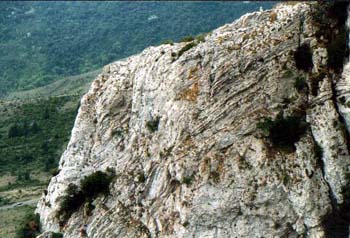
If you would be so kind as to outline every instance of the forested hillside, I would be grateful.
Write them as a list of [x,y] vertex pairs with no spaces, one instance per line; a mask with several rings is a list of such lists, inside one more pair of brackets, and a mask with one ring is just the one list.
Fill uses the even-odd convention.
[[247,3],[237,2],[162,2],[8,2],[0,2],[0,96],[15,90],[29,89],[45,85],[63,77],[80,74],[97,69],[110,62],[134,54],[151,45],[157,45],[166,40],[178,41],[185,36],[207,32],[221,25],[231,22],[244,13],[257,10],[262,6],[266,8],[270,7],[275,3],[251,2]]

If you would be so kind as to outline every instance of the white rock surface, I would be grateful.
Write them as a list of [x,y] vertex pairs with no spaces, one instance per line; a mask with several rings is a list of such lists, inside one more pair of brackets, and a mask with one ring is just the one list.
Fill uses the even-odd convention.
[[[60,231],[56,216],[60,199],[69,183],[78,183],[84,176],[98,170],[104,171],[108,167],[114,168],[117,175],[110,186],[111,196],[97,198],[92,215],[83,221],[83,208],[74,213],[63,230],[66,238],[79,238],[79,229],[83,223],[87,224],[88,237],[163,237],[196,238],[215,237],[219,238],[246,237],[325,237],[321,219],[332,210],[331,197],[342,203],[343,199],[343,188],[347,181],[349,162],[345,136],[339,128],[339,117],[332,94],[330,77],[322,81],[318,96],[298,93],[294,86],[295,76],[309,77],[304,73],[296,71],[293,55],[300,38],[301,42],[309,42],[313,49],[314,67],[313,71],[317,73],[326,63],[325,48],[315,40],[315,28],[311,25],[309,4],[299,3],[295,5],[279,5],[273,10],[251,13],[210,33],[203,42],[185,52],[178,58],[171,55],[180,51],[187,43],[179,43],[148,48],[139,54],[106,66],[103,72],[93,83],[89,91],[83,98],[69,144],[61,159],[59,174],[51,180],[47,195],[42,197],[37,209],[40,214],[44,231]],[[311,127],[296,145],[296,152],[289,153],[273,148],[256,128],[256,123],[266,116],[274,116],[282,109],[287,116],[306,105],[307,119]],[[315,153],[315,140],[323,149],[323,169]],[[158,118],[159,122],[158,130],[151,132],[147,127],[147,122]],[[350,122],[349,109],[340,108],[342,115]],[[350,87],[346,80],[345,89]],[[303,24],[298,20],[304,18]]]

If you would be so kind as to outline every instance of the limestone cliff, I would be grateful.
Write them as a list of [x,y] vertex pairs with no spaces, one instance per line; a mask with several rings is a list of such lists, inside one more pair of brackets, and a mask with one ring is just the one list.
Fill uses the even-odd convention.
[[[327,67],[327,54],[326,43],[317,34],[319,29],[312,16],[315,3],[281,4],[274,9],[247,14],[236,21],[214,30],[202,40],[162,45],[145,49],[142,53],[108,65],[93,83],[88,93],[83,97],[70,142],[60,161],[60,173],[52,178],[46,194],[37,205],[44,231],[61,231],[68,238],[79,237],[79,228],[86,223],[88,237],[184,237],[326,237],[328,231],[324,224],[326,217],[346,203],[350,161],[347,143],[347,133],[342,125],[350,123],[348,99],[350,80],[338,73],[331,72],[323,73]],[[109,196],[100,196],[94,200],[92,213],[86,219],[83,206],[71,216],[64,227],[59,227],[57,217],[60,201],[70,183],[79,184],[84,176],[99,170],[105,171],[108,167],[114,169],[116,175],[111,183]],[[275,118],[280,112],[286,117],[296,115],[308,125],[292,150],[277,149],[266,135],[256,126],[265,117]],[[312,48],[313,71],[306,73],[297,69],[293,55],[297,48],[304,43]],[[305,80],[307,85],[305,89],[295,87],[296,79]]]

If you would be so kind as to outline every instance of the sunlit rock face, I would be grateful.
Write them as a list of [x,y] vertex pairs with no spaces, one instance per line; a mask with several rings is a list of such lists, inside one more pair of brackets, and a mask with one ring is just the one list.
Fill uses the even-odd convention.
[[[349,174],[349,163],[346,136],[341,129],[341,117],[349,124],[349,108],[345,105],[339,106],[334,96],[333,82],[339,80],[339,91],[350,87],[348,78],[334,79],[331,74],[321,79],[315,96],[308,90],[297,90],[294,85],[297,77],[305,78],[307,85],[312,84],[310,74],[316,74],[324,68],[327,62],[327,50],[315,37],[317,28],[313,25],[311,15],[312,4],[299,3],[290,5],[278,5],[275,9],[247,14],[231,24],[224,25],[207,35],[204,42],[166,44],[145,49],[142,53],[106,66],[103,72],[92,84],[89,92],[83,97],[70,142],[60,161],[60,173],[51,180],[47,193],[42,198],[37,207],[44,230],[64,233],[64,237],[77,238],[81,225],[87,225],[87,236],[97,238],[118,237],[184,237],[215,237],[219,238],[250,237],[325,237],[325,229],[322,225],[323,217],[332,211],[332,203],[342,204],[344,200],[344,190]],[[115,170],[116,175],[111,184],[109,196],[100,196],[93,202],[95,208],[89,217],[84,216],[83,206],[75,212],[64,227],[60,227],[56,217],[61,198],[70,182],[78,185],[83,177],[99,170],[104,171],[109,167]],[[273,118],[280,112],[287,116],[299,113],[307,121],[308,126],[292,150],[277,149],[257,127],[257,123],[267,116]],[[308,73],[297,71],[293,55],[298,46],[305,43],[311,46],[314,68]],[[323,152],[316,151],[319,146]]]

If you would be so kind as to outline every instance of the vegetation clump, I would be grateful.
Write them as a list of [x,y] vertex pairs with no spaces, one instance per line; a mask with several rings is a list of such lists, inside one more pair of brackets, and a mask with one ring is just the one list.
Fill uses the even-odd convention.
[[112,177],[106,173],[105,173],[101,171],[98,171],[84,178],[81,182],[81,190],[86,199],[92,200],[96,197],[101,194],[107,195],[109,191],[109,185],[111,181]]
[[273,121],[271,118],[266,118],[262,121],[257,124],[257,127],[267,134],[269,139],[275,147],[282,149],[290,149],[295,150],[294,142],[295,144],[305,132],[307,128],[307,124],[300,117],[296,116],[291,116],[283,117],[282,113],[279,113]]
[[77,185],[73,184],[69,184],[69,185],[66,191],[66,195],[62,198],[62,200],[60,204],[60,209],[58,213],[61,216],[59,217],[60,221],[67,221],[74,212],[84,203],[85,199],[82,192],[79,189]]
[[0,197],[0,206],[8,205],[10,202],[10,200],[9,199],[4,197]]
[[302,44],[302,45],[298,47],[294,53],[294,58],[296,65],[297,69],[307,72],[311,71],[313,67],[312,52],[310,46],[307,44]]
[[192,174],[191,176],[187,176],[183,177],[182,182],[183,184],[190,185],[193,183],[194,177]]
[[208,34],[201,34],[197,35],[195,39],[197,43],[204,42],[205,42],[205,36]]
[[179,41],[182,42],[190,42],[194,40],[194,37],[192,36],[187,36],[183,38]]
[[98,171],[84,178],[81,182],[81,188],[74,184],[69,184],[69,185],[66,191],[66,195],[62,197],[60,205],[60,209],[58,213],[59,219],[61,223],[65,223],[75,211],[76,211],[86,202],[91,203],[91,201],[101,194],[106,195],[109,193],[109,185],[113,177],[114,176],[100,171]]
[[159,126],[159,122],[160,118],[158,117],[157,117],[154,119],[146,122],[146,126],[149,131],[152,132],[153,132],[157,131]]
[[17,238],[34,238],[40,234],[40,218],[39,214],[29,214],[25,219],[24,226],[20,228],[17,232]]
[[35,134],[39,132],[41,130],[36,122],[31,123],[31,125],[29,125],[26,121],[23,123],[16,123],[12,125],[9,129],[8,134],[8,138],[10,138],[24,136],[26,137],[31,134]]
[[166,40],[161,43],[163,44],[168,44],[172,45],[175,43],[171,40]]
[[197,45],[195,42],[191,42],[187,44],[182,48],[180,50],[178,53],[178,58],[185,52],[189,50]]
[[52,238],[63,238],[63,234],[62,233],[58,233],[54,232],[52,234]]

